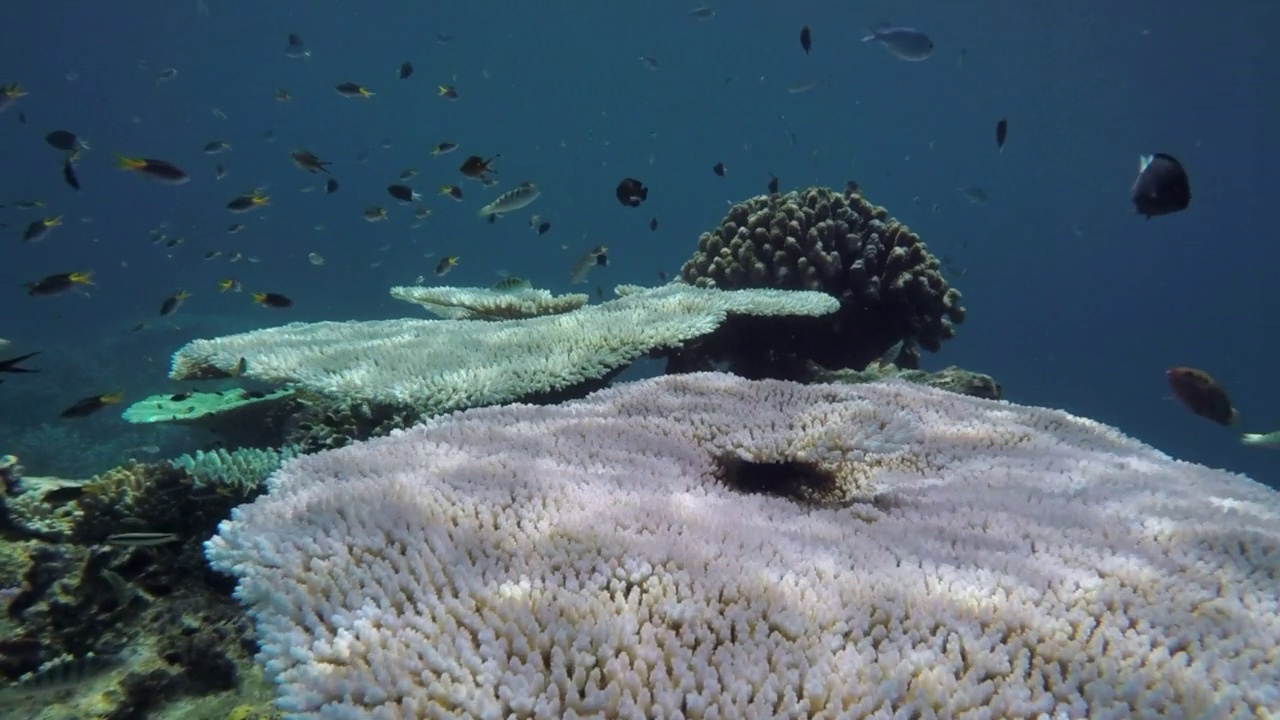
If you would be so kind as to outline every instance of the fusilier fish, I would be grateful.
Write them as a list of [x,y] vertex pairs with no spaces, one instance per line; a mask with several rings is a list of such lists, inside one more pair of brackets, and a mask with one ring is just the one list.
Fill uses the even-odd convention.
[[911,61],[922,61],[931,56],[934,46],[932,40],[924,33],[914,28],[893,26],[887,23],[883,23],[878,26],[868,30],[868,34],[862,38],[863,42],[876,41],[893,55],[901,59]]

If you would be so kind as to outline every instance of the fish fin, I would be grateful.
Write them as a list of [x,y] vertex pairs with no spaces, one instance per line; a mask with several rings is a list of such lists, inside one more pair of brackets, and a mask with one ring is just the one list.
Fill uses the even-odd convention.
[[1238,411],[1233,408],[1231,414],[1229,418],[1228,425],[1233,426],[1237,426],[1240,422],[1240,415]]
[[1154,155],[1140,155],[1139,170],[1140,173],[1144,172],[1154,159]]

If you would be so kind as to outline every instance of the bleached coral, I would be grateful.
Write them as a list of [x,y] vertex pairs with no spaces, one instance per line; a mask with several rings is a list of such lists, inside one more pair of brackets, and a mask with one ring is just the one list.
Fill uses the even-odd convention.
[[819,316],[837,309],[837,300],[821,293],[768,290],[720,291],[671,284],[562,315],[498,322],[464,322],[402,319],[388,321],[297,323],[214,339],[192,341],[175,353],[170,377],[180,379],[232,372],[244,363],[244,375],[264,381],[299,384],[314,391],[343,398],[413,406],[428,414],[516,400],[530,395],[556,391],[605,376],[653,350],[672,347],[715,331],[728,315],[789,316]]
[[900,382],[847,386],[809,386],[698,373],[623,385],[562,406],[482,408],[437,419],[394,436],[293,460],[269,481],[270,493],[240,508],[205,547],[213,567],[239,577],[238,595],[256,617],[265,667],[278,685],[280,707],[298,718],[891,718],[1194,718],[1273,717],[1280,709],[1280,498],[1247,478],[1176,461],[1103,425],[1059,412],[975,399]]
[[584,294],[552,295],[548,290],[531,288],[503,289],[441,286],[396,286],[389,291],[393,298],[420,305],[433,314],[446,319],[469,320],[499,320],[527,318],[571,312],[585,305],[589,298]]

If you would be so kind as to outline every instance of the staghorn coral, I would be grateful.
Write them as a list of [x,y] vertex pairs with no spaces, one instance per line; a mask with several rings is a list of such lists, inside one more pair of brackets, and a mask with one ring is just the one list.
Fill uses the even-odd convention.
[[[901,339],[912,338],[923,348],[935,353],[965,318],[959,292],[948,285],[935,258],[916,234],[857,193],[840,193],[827,188],[813,187],[780,195],[758,196],[733,206],[717,228],[700,236],[698,251],[681,267],[681,278],[692,285],[725,289],[762,288],[821,290],[841,300],[841,310],[827,319],[820,331],[796,332],[782,339],[778,349],[830,367],[862,367]],[[913,350],[898,361],[906,367],[919,367]],[[768,340],[747,338],[744,346]]]
[[433,314],[446,319],[467,320],[509,320],[567,313],[579,309],[590,299],[584,294],[552,295],[548,290],[521,287],[513,289],[435,286],[396,286],[389,291],[393,298],[420,305]]
[[263,662],[279,689],[279,707],[295,717],[748,718],[922,717],[987,718],[1271,717],[1280,711],[1280,604],[1280,495],[1246,478],[1178,461],[1100,424],[1061,412],[971,398],[902,382],[812,386],[701,373],[624,385],[557,407],[510,406],[461,412],[386,438],[292,460],[271,480],[269,493],[237,509],[205,548],[212,566],[239,578],[237,594],[257,621]]
[[682,343],[712,334],[731,317],[819,316],[835,311],[838,303],[824,294],[774,290],[720,291],[675,284],[644,291],[561,315],[500,322],[401,320],[358,322],[297,323],[220,338],[193,341],[175,352],[170,377],[177,379],[202,377],[244,366],[245,376],[269,382],[298,384],[310,391],[345,401],[408,406],[425,415],[496,403],[556,399],[585,387],[595,389],[644,354],[679,347]]

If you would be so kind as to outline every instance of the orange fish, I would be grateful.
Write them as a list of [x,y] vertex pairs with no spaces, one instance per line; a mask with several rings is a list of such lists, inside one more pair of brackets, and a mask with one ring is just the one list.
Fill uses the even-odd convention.
[[1188,367],[1175,367],[1166,371],[1167,381],[1174,396],[1188,409],[1192,412],[1222,425],[1232,425],[1238,423],[1239,417],[1223,387],[1205,371]]

